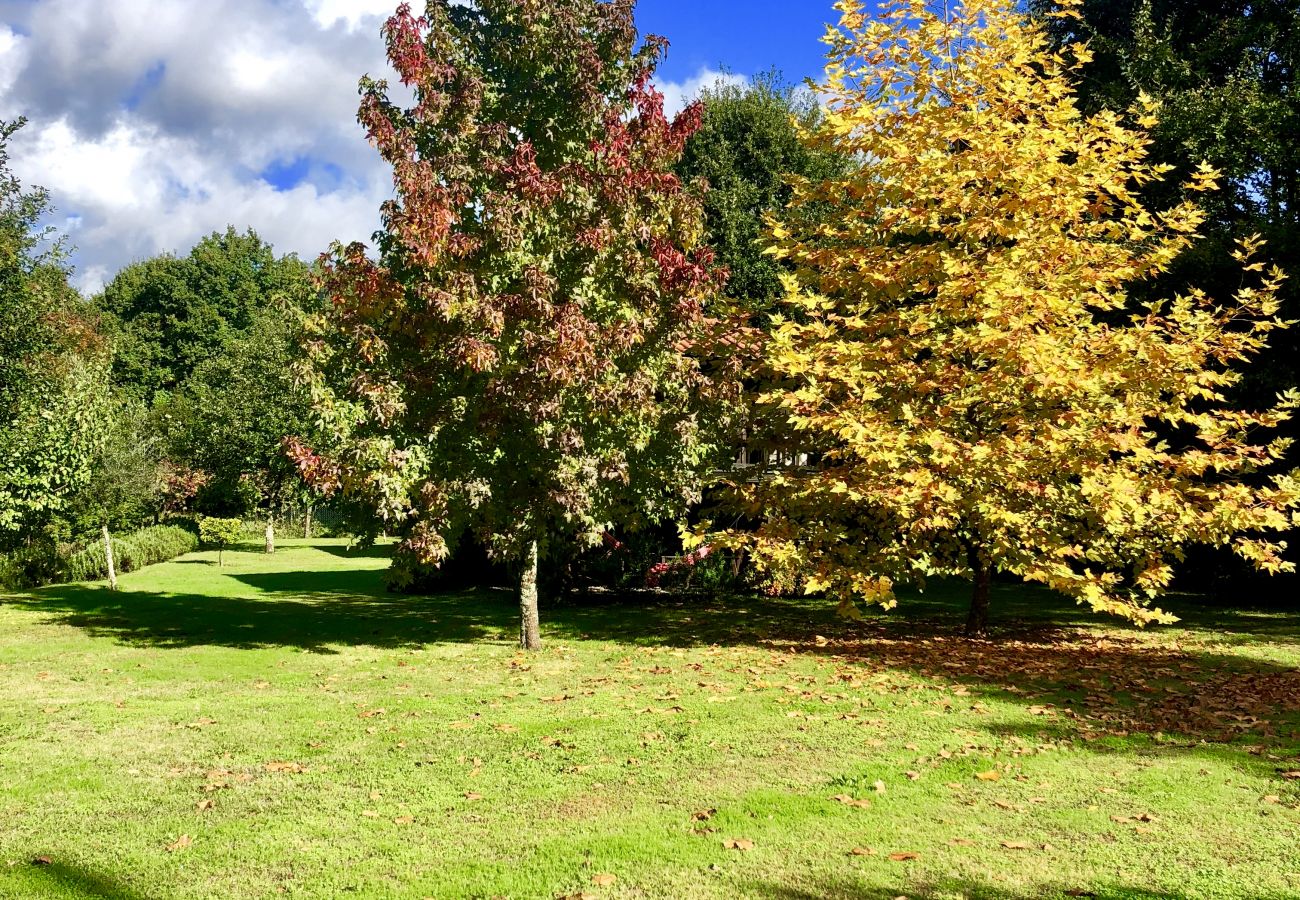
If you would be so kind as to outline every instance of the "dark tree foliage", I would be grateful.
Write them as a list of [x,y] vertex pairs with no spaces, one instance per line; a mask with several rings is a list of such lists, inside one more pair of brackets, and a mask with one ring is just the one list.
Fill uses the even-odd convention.
[[[1300,98],[1297,94],[1296,64],[1300,61],[1300,4],[1293,0],[1210,0],[1193,4],[1176,0],[1084,0],[1081,19],[1044,18],[1058,46],[1085,39],[1096,58],[1081,74],[1080,97],[1086,111],[1126,109],[1143,90],[1163,103],[1159,124],[1152,130],[1152,158],[1176,167],[1172,176],[1144,191],[1151,202],[1166,206],[1183,177],[1204,161],[1224,174],[1222,191],[1202,199],[1210,218],[1203,230],[1205,238],[1182,258],[1165,278],[1149,283],[1152,293],[1193,283],[1226,301],[1241,284],[1240,271],[1229,256],[1237,239],[1257,233],[1268,242],[1261,256],[1292,274],[1279,293],[1283,319],[1300,319],[1300,160]],[[1280,391],[1300,384],[1300,330],[1278,332],[1236,392],[1243,409],[1266,405]],[[1210,584],[1241,589],[1245,572],[1218,554],[1199,553],[1188,570],[1188,583],[1200,588]],[[1295,575],[1251,586],[1284,596],[1295,589]],[[1030,0],[1030,10],[1042,16],[1056,8],[1051,0]],[[1300,534],[1291,533],[1289,557],[1295,560]],[[1294,421],[1284,428],[1291,437],[1299,436]]]
[[[1267,240],[1264,257],[1289,269],[1300,256],[1300,101],[1296,93],[1296,64],[1300,55],[1300,5],[1293,0],[1213,0],[1191,4],[1177,0],[1084,0],[1081,19],[1045,18],[1050,33],[1059,45],[1086,39],[1095,58],[1083,71],[1079,88],[1084,111],[1127,109],[1142,91],[1161,101],[1160,121],[1152,132],[1152,158],[1176,167],[1173,175],[1145,191],[1152,202],[1167,203],[1183,179],[1204,161],[1223,173],[1223,189],[1202,201],[1209,215],[1205,240],[1175,268],[1167,280],[1179,284],[1195,282],[1225,298],[1240,285],[1240,274],[1229,253],[1238,238],[1258,233]],[[1267,402],[1277,391],[1300,384],[1300,334],[1293,330],[1279,335],[1245,386],[1244,402]],[[1284,317],[1300,318],[1300,281],[1293,277],[1282,291]],[[1055,8],[1050,0],[1032,0],[1031,8],[1041,16]]]
[[729,274],[724,293],[759,326],[766,325],[765,316],[776,309],[782,290],[779,278],[783,264],[763,252],[766,242],[765,216],[784,209],[791,195],[790,176],[818,181],[844,172],[848,161],[812,146],[800,136],[800,129],[814,129],[821,115],[814,95],[785,83],[777,73],[770,71],[746,86],[721,83],[703,91],[703,116],[700,129],[690,137],[675,171],[686,181],[705,179],[709,189],[703,198],[708,242]]
[[123,388],[150,402],[157,393],[175,391],[202,362],[221,354],[228,344],[249,330],[259,312],[281,297],[301,304],[310,292],[309,268],[294,256],[276,257],[272,248],[251,229],[240,234],[232,227],[204,238],[184,257],[160,256],[133,264],[118,274],[95,300],[118,324],[113,379]]

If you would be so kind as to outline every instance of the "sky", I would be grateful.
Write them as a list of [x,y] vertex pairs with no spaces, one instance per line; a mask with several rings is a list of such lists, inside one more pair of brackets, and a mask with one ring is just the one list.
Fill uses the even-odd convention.
[[[215,230],[252,227],[280,251],[312,259],[335,241],[367,240],[378,225],[378,207],[391,192],[391,178],[355,121],[358,77],[387,72],[379,28],[398,0],[0,0],[0,120],[24,115],[30,123],[10,141],[11,166],[24,184],[45,186],[55,207],[49,222],[67,238],[77,288],[92,294],[126,264],[164,252],[185,253],[199,238]],[[720,77],[737,82],[776,67],[793,83],[820,74],[824,23],[835,17],[831,0],[639,0],[640,30],[668,37],[672,45],[658,80],[671,108],[678,108]]]

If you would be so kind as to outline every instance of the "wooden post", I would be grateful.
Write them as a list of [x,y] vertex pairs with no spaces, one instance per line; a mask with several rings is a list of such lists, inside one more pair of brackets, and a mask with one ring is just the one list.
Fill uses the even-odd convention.
[[102,530],[106,559],[107,574],[110,590],[117,591],[117,580],[112,543],[110,533],[107,525],[103,525]]

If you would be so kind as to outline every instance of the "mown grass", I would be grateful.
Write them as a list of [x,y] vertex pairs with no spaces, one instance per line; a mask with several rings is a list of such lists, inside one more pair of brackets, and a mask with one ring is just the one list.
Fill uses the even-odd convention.
[[1185,624],[1144,633],[1091,618],[1041,592],[1005,586],[995,594],[995,641],[960,638],[960,594],[936,589],[862,625],[840,621],[821,602],[679,599],[589,602],[544,610],[545,651],[526,657],[513,648],[512,596],[490,591],[409,599],[384,592],[382,553],[353,553],[324,540],[260,553],[197,554],[122,577],[117,594],[98,585],[60,586],[0,600],[0,896],[54,898],[501,897],[1038,898],[1279,898],[1300,896],[1300,777],[1300,691],[1300,616],[1278,612],[1180,607]]

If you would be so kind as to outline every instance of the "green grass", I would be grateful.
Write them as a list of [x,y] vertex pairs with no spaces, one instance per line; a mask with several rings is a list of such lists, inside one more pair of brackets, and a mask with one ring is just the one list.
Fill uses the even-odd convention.
[[[1041,592],[1005,586],[995,593],[996,641],[960,638],[960,594],[937,589],[863,625],[839,621],[823,602],[744,600],[586,603],[544,610],[545,651],[526,657],[512,647],[514,599],[505,590],[408,599],[383,592],[381,553],[352,553],[333,541],[258,553],[197,554],[122,577],[117,594],[96,585],[59,586],[0,600],[0,898],[508,897],[1031,898],[1044,897],[1269,898],[1300,897],[1300,781],[1282,775],[1300,768],[1300,617],[1282,612],[1181,608],[1186,624],[1145,633],[1092,618]],[[835,801],[835,794],[870,801],[865,808]],[[751,850],[727,849],[726,839],[753,841]]]

